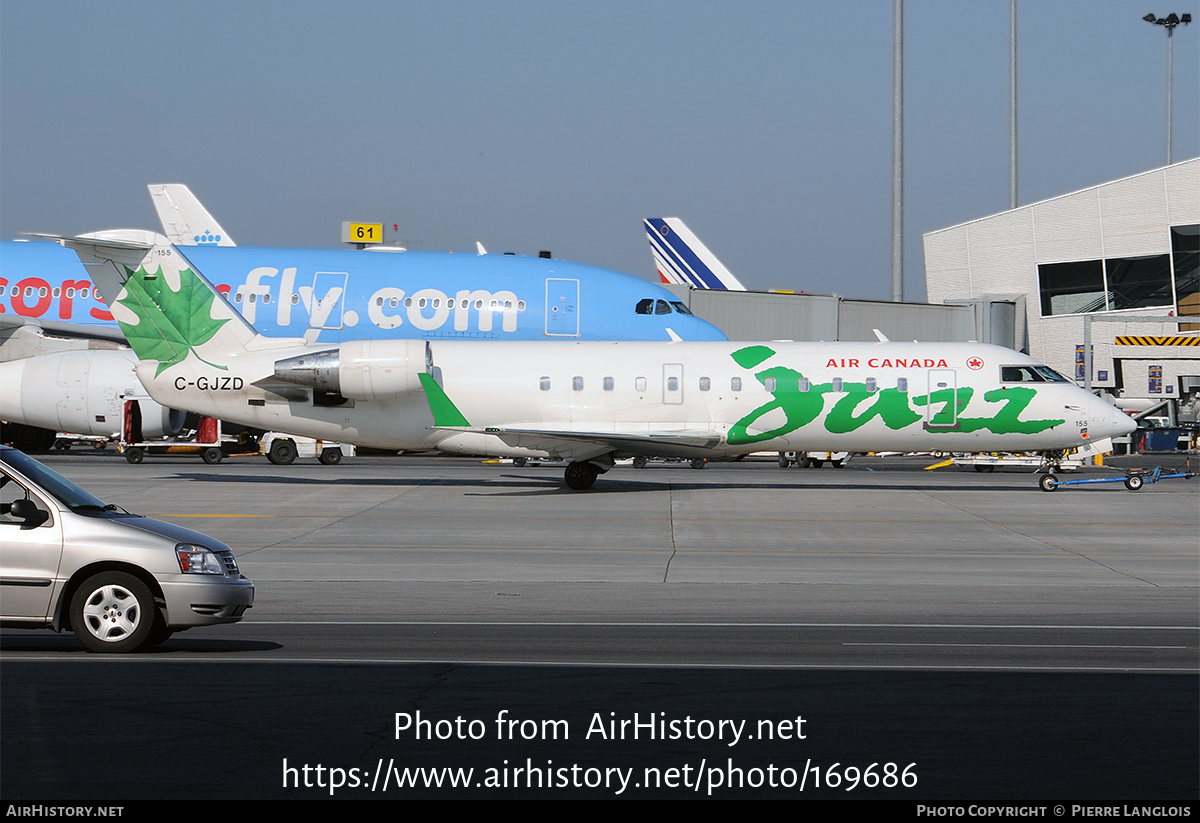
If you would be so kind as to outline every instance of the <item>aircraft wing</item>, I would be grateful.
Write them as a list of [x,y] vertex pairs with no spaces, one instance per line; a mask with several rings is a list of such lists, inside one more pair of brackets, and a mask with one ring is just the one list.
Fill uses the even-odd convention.
[[0,316],[0,329],[13,329],[26,326],[32,329],[39,329],[46,333],[56,336],[74,338],[103,340],[125,345],[127,341],[119,328],[83,324],[4,314]]
[[711,456],[711,450],[722,442],[721,433],[711,430],[683,430],[632,432],[600,431],[579,431],[514,427],[481,427],[438,427],[443,430],[495,435],[508,445],[545,451],[568,460],[585,460],[613,452],[623,455],[698,457]]

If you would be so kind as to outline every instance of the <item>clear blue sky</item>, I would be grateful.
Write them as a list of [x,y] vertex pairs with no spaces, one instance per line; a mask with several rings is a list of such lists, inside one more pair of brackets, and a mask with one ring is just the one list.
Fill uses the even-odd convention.
[[[556,256],[653,278],[653,268],[640,223],[644,216],[681,216],[748,286],[886,299],[890,294],[891,226],[892,2],[562,2],[314,2],[303,0],[181,3],[2,0],[0,4],[0,238],[32,231],[71,233],[118,227],[157,228],[146,183],[186,182],[242,245],[337,246],[343,219],[400,224],[400,238],[415,249],[472,251],[477,239],[495,252],[553,250]],[[1140,19],[1148,12],[1200,14],[1200,0],[1159,7],[1120,0],[1019,0],[1020,200],[1025,204],[1165,164],[1166,33]],[[922,233],[1004,210],[1008,204],[1009,0],[910,0],[906,5],[906,298],[924,299]],[[1175,30],[1175,159],[1200,156],[1200,22]]]

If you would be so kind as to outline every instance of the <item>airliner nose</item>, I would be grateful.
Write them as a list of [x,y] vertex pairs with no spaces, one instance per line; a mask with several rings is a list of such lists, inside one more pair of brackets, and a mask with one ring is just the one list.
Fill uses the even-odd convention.
[[1130,434],[1137,429],[1137,423],[1130,417],[1115,406],[1101,398],[1095,398],[1092,404],[1090,418],[1090,427],[1093,437],[1118,437]]

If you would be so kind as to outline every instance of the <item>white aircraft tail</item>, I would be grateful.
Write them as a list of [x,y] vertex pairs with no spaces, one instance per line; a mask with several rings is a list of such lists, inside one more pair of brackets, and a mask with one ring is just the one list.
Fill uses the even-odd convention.
[[184,184],[150,184],[148,187],[164,232],[171,243],[182,246],[201,245],[236,246],[236,244]]
[[739,281],[687,227],[680,218],[646,218],[644,222],[654,260],[663,283],[692,286],[698,289],[733,290],[744,291],[745,287]]
[[76,251],[140,361],[157,361],[156,374],[193,358],[223,371],[229,358],[249,349],[297,343],[291,340],[263,338],[166,238],[148,231],[135,238],[131,232],[99,233],[86,237],[53,237],[61,244]]

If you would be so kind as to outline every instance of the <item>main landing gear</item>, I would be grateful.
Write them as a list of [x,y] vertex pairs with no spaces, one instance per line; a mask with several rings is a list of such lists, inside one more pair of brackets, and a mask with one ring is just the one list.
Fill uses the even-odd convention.
[[577,461],[569,464],[565,471],[565,481],[568,487],[574,490],[585,490],[590,488],[594,483],[601,470],[599,466],[585,461]]

